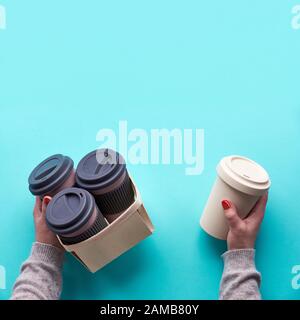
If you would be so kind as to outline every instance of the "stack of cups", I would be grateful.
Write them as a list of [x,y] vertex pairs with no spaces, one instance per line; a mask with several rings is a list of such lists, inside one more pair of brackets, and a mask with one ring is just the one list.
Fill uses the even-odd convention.
[[223,209],[221,204],[222,200],[229,200],[233,202],[237,208],[240,217],[245,218],[249,213],[261,196],[263,196],[268,190],[271,184],[269,176],[265,169],[255,162],[244,157],[238,156],[230,156],[222,159],[217,168],[218,176],[210,195],[200,221],[200,225],[207,233],[216,238],[226,240],[229,229],[227,222],[225,218]]
[[128,208],[134,203],[134,193],[129,175],[127,171],[125,161],[119,153],[109,149],[101,149],[88,154],[79,162],[76,172],[76,180],[77,186],[91,192],[94,196],[97,204],[99,208],[109,222],[113,222],[117,218]]
[[110,223],[117,219],[120,215],[134,203],[135,198],[131,180],[127,171],[125,162],[122,156],[118,153],[109,149],[102,149],[92,152],[85,156],[80,162],[75,174],[73,161],[68,157],[61,155],[55,155],[46,159],[33,170],[29,178],[29,188],[32,194],[42,197],[47,196],[54,197],[47,208],[46,217],[46,221],[48,226],[61,240],[65,245],[78,243],[88,239],[102,230]]

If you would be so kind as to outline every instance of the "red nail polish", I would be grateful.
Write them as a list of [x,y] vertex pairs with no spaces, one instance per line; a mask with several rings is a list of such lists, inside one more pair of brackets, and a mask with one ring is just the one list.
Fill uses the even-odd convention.
[[222,202],[222,206],[224,210],[229,210],[227,209],[231,208],[231,205],[229,201],[227,200],[223,200]]
[[49,197],[45,197],[44,200],[44,202],[47,206],[51,200]]

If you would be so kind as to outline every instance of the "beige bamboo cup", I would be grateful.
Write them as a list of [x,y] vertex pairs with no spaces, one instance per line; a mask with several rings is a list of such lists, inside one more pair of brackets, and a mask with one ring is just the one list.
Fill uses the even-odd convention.
[[218,176],[213,187],[210,195],[200,220],[200,227],[210,235],[218,239],[226,240],[229,229],[227,222],[224,215],[224,211],[221,204],[222,200],[230,200],[236,205],[239,214],[241,218],[245,218],[249,213],[261,196],[265,194],[270,187],[271,183],[269,176],[265,169],[255,162],[245,157],[239,156],[230,156],[222,159],[217,167]]

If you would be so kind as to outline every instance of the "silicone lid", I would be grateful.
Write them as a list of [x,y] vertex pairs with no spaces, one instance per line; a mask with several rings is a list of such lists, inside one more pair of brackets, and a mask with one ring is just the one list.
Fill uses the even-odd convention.
[[119,153],[114,151],[110,149],[99,149],[88,154],[82,159],[78,165],[76,172],[76,181],[77,185],[83,188],[90,190],[100,190],[107,187],[114,183],[122,176],[126,169],[126,165],[123,157]]
[[222,159],[217,168],[217,171],[221,179],[223,180],[232,187],[244,193],[255,196],[261,196],[270,188],[271,182],[268,174],[264,168],[252,160],[245,157],[239,156],[230,156]]
[[74,164],[72,159],[68,157],[61,154],[56,154],[46,159],[37,166],[32,172],[29,177],[28,181],[29,185],[29,189],[33,195],[43,195],[54,190],[62,184],[69,176],[73,168]]
[[93,213],[95,206],[95,201],[92,195],[87,191],[82,189],[76,188],[68,188],[56,194],[50,202],[47,208],[46,213],[46,220],[47,224],[51,230],[55,233],[59,235],[66,235],[74,232],[82,228],[86,224]]

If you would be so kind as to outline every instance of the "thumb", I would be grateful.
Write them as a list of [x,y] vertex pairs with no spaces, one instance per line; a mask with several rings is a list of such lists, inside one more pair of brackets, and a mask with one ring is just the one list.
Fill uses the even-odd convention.
[[242,221],[238,214],[237,210],[234,204],[228,200],[223,200],[222,202],[222,206],[224,210],[224,214],[228,222],[230,228],[236,228]]
[[49,203],[52,199],[51,197],[47,196],[46,195],[43,199],[42,208],[42,215],[44,216],[46,214],[46,210]]

